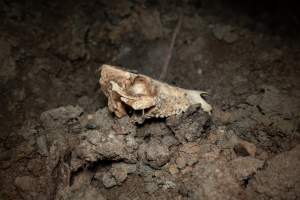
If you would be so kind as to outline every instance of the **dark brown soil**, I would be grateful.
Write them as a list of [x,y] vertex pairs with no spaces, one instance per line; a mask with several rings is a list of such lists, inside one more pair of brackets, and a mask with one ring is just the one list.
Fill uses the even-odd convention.
[[[300,199],[300,194],[300,70],[299,11],[293,2],[273,1],[213,1],[200,0],[174,1],[43,1],[4,1],[0,2],[0,155],[0,199],[105,199],[109,200],[170,199],[182,200],[193,199]],[[184,114],[160,120],[150,120],[141,125],[131,124],[129,117],[117,119],[106,109],[106,99],[99,87],[99,67],[104,63],[119,66],[145,74],[157,79],[162,72],[162,67],[167,56],[171,38],[180,15],[182,16],[182,24],[174,47],[165,82],[184,88],[208,91],[206,99],[213,107],[213,113],[210,117],[197,107],[192,107]],[[116,125],[126,132],[122,135],[116,134]]]

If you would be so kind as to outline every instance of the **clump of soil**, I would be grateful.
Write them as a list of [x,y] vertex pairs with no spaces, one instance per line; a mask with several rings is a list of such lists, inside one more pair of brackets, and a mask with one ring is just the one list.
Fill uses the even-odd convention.
[[[188,1],[182,4],[164,1],[116,1],[34,2],[2,1],[0,5],[0,89],[1,96],[0,133],[0,199],[120,199],[177,199],[299,199],[300,165],[299,129],[300,114],[299,77],[299,39],[293,34],[299,19],[297,15],[292,18],[287,15],[281,18],[273,13],[280,7],[262,10],[249,6],[249,11],[239,4],[232,5],[215,1]],[[182,16],[182,25],[178,34],[165,81],[170,84],[189,89],[208,91],[206,99],[214,108],[212,115],[203,112],[199,106],[190,107],[185,113],[158,120],[147,120],[142,124],[133,123],[131,117],[116,118],[106,107],[106,100],[98,84],[99,75],[98,68],[104,63],[123,66],[158,79],[167,55],[171,37],[180,15]],[[288,13],[288,8],[282,7],[283,11]]]

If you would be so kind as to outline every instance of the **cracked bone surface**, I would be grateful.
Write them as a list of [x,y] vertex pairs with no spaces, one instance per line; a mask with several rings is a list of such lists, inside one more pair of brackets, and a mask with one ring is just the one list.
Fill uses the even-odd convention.
[[141,115],[140,115],[143,119],[150,118],[161,118],[166,117],[184,112],[192,105],[196,104],[200,104],[202,109],[206,112],[210,113],[212,109],[211,105],[206,102],[200,95],[205,93],[205,92],[193,90],[188,90],[173,86],[167,84],[153,79],[147,76],[126,71],[114,66],[106,65],[102,65],[100,83],[102,90],[108,99],[108,107],[110,111],[115,113],[116,116],[120,118],[128,114],[131,110],[140,111]]

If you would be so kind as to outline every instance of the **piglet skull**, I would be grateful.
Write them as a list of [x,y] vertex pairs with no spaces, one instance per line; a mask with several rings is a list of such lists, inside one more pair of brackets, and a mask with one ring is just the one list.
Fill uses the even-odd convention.
[[187,110],[189,106],[196,104],[200,104],[202,109],[211,114],[212,107],[200,95],[206,92],[192,90],[188,90],[172,86],[156,80],[144,75],[132,73],[110,65],[103,65],[101,68],[101,73],[100,84],[102,90],[108,99],[108,106],[110,111],[115,113],[116,116],[120,118],[128,114],[128,110],[142,111],[142,117],[143,119],[147,118],[158,117],[162,118],[181,113]]

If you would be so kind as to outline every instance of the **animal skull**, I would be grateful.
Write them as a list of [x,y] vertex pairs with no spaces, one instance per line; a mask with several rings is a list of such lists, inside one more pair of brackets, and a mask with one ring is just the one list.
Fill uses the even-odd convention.
[[187,110],[189,106],[196,104],[200,104],[202,109],[206,112],[211,113],[212,107],[200,96],[206,92],[192,90],[188,90],[172,86],[162,82],[153,79],[145,75],[132,73],[109,65],[103,65],[101,68],[101,73],[100,84],[102,90],[108,99],[108,107],[110,111],[115,113],[116,116],[120,118],[128,114],[128,108],[138,111],[139,109],[143,113],[141,117],[144,119],[153,117],[158,118],[162,118],[181,113]]

